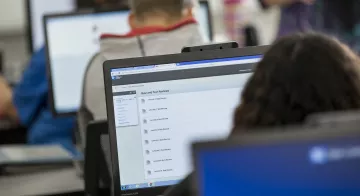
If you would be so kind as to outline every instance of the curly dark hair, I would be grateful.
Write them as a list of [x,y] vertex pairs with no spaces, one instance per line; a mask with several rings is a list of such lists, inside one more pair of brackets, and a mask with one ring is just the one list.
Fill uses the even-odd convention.
[[360,108],[360,82],[359,59],[349,48],[335,39],[324,35],[312,33],[310,34],[297,34],[282,38],[275,43],[264,56],[257,66],[255,72],[248,82],[242,94],[242,98],[241,103],[235,112],[234,125],[234,130],[268,126],[277,126],[303,123],[308,115],[316,113],[335,111],[358,109]]

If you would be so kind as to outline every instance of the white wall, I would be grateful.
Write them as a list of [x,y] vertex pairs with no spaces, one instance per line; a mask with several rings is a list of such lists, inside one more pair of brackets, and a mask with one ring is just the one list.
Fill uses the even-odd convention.
[[16,32],[20,32],[24,30],[25,26],[25,0],[0,0],[0,34],[6,34]]

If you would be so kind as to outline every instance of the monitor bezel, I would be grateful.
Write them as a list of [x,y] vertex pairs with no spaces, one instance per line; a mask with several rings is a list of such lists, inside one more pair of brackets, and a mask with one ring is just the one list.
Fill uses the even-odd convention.
[[298,143],[321,140],[330,140],[342,137],[360,137],[360,122],[353,122],[349,123],[342,123],[331,126],[310,126],[306,125],[302,126],[288,126],[275,128],[247,130],[245,129],[234,130],[240,133],[228,139],[208,142],[201,142],[193,144],[192,148],[193,154],[192,152],[193,164],[195,169],[193,177],[191,180],[192,184],[191,191],[198,196],[204,195],[199,188],[201,179],[196,168],[199,162],[198,157],[202,150],[232,148],[254,147],[265,146],[275,144],[287,144],[295,142]]
[[204,60],[218,59],[235,57],[248,56],[263,55],[268,50],[268,46],[259,46],[257,47],[240,48],[217,50],[202,52],[195,52],[185,53],[166,55],[134,58],[115,60],[111,60],[104,62],[104,78],[107,112],[107,117],[109,125],[110,143],[112,160],[113,176],[113,184],[112,184],[115,196],[130,194],[143,195],[161,195],[169,186],[123,191],[120,188],[121,183],[120,180],[120,176],[117,146],[115,120],[113,108],[111,69],[121,68],[136,67],[147,65],[166,64],[180,62],[186,62]]
[[33,49],[33,41],[32,24],[32,20],[31,5],[30,0],[26,0],[25,2],[26,16],[26,29],[27,45],[29,53],[32,54],[34,52]]
[[43,16],[43,22],[45,43],[46,59],[47,75],[49,92],[48,94],[48,98],[51,109],[53,116],[60,117],[76,116],[78,110],[74,111],[65,112],[61,112],[56,110],[55,97],[53,85],[53,80],[52,73],[51,69],[52,69],[50,58],[49,49],[49,43],[47,31],[48,29],[47,25],[47,21],[50,19],[77,16],[93,14],[99,14],[115,12],[129,11],[129,8],[126,6],[120,6],[122,7],[118,7],[109,9],[92,9],[73,12],[67,13],[52,14],[46,15]]

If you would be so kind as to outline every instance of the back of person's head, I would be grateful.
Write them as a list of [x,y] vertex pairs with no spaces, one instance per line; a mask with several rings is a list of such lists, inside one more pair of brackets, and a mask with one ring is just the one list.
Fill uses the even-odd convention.
[[192,17],[192,8],[197,5],[197,0],[129,0],[129,5],[132,11],[133,18],[129,18],[136,21],[130,21],[130,25],[136,26],[136,23],[142,23],[147,20],[156,20],[160,18],[164,20],[168,21],[168,23],[175,23],[188,17]]
[[257,66],[255,72],[248,82],[243,92],[241,103],[235,112],[234,129],[276,126],[295,124],[300,124],[305,120],[308,115],[316,113],[357,109],[360,108],[360,86],[359,59],[349,48],[333,38],[318,34],[297,34],[279,39],[264,56],[262,60]]

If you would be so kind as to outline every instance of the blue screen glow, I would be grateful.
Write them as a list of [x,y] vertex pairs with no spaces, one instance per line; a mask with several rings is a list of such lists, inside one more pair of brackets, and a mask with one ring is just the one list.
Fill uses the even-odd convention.
[[198,178],[200,181],[200,195],[205,196],[217,196],[221,195],[234,196],[258,196],[256,195],[296,196],[360,196],[360,138],[347,139],[317,143],[306,143],[275,145],[269,146],[220,148],[203,150],[198,154],[196,167],[198,171]]

